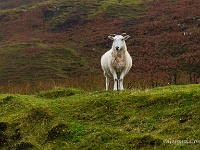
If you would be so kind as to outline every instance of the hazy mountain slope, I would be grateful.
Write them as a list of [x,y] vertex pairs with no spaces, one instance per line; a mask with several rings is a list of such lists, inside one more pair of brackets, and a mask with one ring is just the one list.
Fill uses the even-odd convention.
[[[132,82],[135,84],[162,85],[168,83],[179,83],[198,82],[199,74],[199,56],[199,11],[200,2],[197,0],[179,0],[175,1],[167,0],[162,1],[157,0],[143,3],[141,4],[142,1],[126,0],[119,1],[119,0],[106,1],[90,0],[75,1],[69,0],[65,1],[61,0],[56,1],[53,0],[49,1],[30,1],[30,3],[16,5],[14,8],[4,10],[1,7],[0,14],[0,47],[1,57],[0,62],[1,82],[14,81],[22,80],[43,79],[44,75],[48,78],[66,78],[72,75],[79,75],[83,70],[85,75],[102,73],[99,62],[102,54],[111,47],[111,41],[106,37],[111,33],[119,33],[126,32],[131,35],[131,39],[127,43],[130,52],[133,58],[133,68],[129,76],[133,78]],[[4,7],[12,1],[2,1]],[[73,54],[71,58],[65,51],[72,51]],[[18,57],[12,57],[16,53]],[[190,61],[193,57],[194,61]]]

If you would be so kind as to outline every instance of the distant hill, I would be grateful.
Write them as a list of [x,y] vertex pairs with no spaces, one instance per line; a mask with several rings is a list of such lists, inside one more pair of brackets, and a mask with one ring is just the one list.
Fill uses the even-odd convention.
[[200,4],[200,0],[154,0],[150,1],[134,0],[113,0],[109,1],[103,0],[53,0],[47,1],[43,0],[25,1],[9,1],[0,1],[0,83],[32,81],[48,79],[64,79],[74,76],[102,75],[99,61],[102,54],[111,47],[111,41],[106,37],[111,33],[120,33],[125,32],[132,37],[127,43],[129,51],[133,59],[133,67],[129,74],[130,82],[136,85],[156,86],[171,83],[198,83],[200,75],[200,46],[199,42],[200,36],[200,14],[199,10]]

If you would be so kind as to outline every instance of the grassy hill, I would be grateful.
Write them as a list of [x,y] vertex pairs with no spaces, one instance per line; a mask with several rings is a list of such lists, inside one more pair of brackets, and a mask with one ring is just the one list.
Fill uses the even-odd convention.
[[167,149],[179,149],[196,150],[200,148],[200,131],[199,127],[200,121],[200,85],[182,85],[178,86],[170,86],[144,90],[129,90],[113,92],[113,91],[86,92],[78,89],[56,89],[51,91],[41,92],[35,95],[0,94],[0,149],[14,149],[18,150],[25,149],[42,149],[46,150],[55,149],[120,149],[148,149],[146,150],[156,149],[160,150]]
[[[200,53],[199,48],[200,31],[199,24],[200,16],[199,12],[200,0],[91,0],[3,0],[0,5],[0,93],[11,93],[9,94],[0,94],[0,149],[14,149],[18,150],[25,149],[108,149],[161,149],[179,149],[192,150],[200,149],[199,108],[200,94],[200,86],[196,84],[164,87],[149,89],[145,87],[181,83],[198,83],[200,76]],[[126,32],[132,36],[127,43],[129,51],[133,59],[133,68],[125,80],[125,86],[130,85],[134,89],[122,91],[102,91],[105,82],[100,65],[100,56],[111,47],[111,42],[106,37],[111,33],[120,33]],[[69,88],[57,88],[51,91],[41,92],[41,89],[52,89],[52,87],[78,87],[77,89]],[[138,90],[134,87],[141,87],[147,90]],[[25,93],[30,95],[10,94],[12,93]]]

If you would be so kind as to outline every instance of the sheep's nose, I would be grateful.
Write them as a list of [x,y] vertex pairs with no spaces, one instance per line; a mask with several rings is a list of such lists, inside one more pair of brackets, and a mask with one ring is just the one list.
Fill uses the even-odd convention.
[[116,50],[119,50],[119,48],[120,47],[116,46]]

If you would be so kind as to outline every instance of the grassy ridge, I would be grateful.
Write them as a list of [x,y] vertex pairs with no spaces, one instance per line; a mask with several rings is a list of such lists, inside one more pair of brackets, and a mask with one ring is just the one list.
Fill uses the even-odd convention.
[[1,77],[0,82],[4,82],[9,80],[17,82],[29,80],[45,79],[49,77],[62,78],[66,78],[66,76],[71,74],[78,73],[82,67],[86,67],[84,58],[81,58],[76,51],[70,48],[58,47],[48,47],[48,44],[40,43],[14,43],[16,44],[11,44],[3,46],[0,46],[0,53],[1,57],[0,66],[0,75]]
[[14,148],[17,149],[27,148],[40,149],[142,149],[198,149],[200,144],[190,143],[177,143],[173,144],[165,143],[167,139],[171,140],[199,140],[200,131],[199,127],[200,85],[186,85],[184,86],[171,86],[146,90],[144,91],[135,90],[114,92],[110,91],[106,92],[94,92],[90,93],[74,89],[59,89],[45,92],[41,92],[36,95],[0,95],[0,132],[1,136],[0,141],[0,145],[2,149]]

